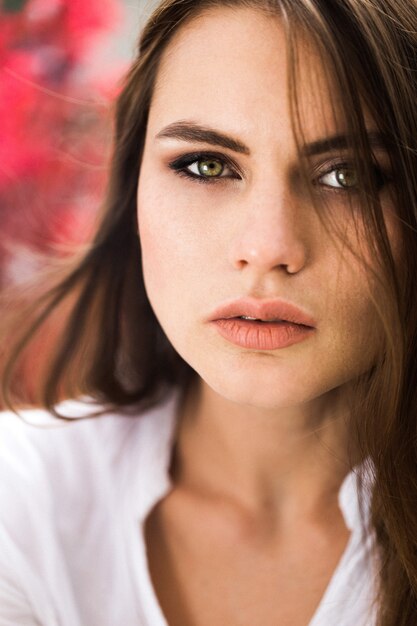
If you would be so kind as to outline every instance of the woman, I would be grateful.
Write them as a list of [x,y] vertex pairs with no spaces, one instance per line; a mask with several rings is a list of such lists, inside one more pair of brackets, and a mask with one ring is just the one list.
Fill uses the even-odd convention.
[[[21,402],[13,373],[37,328],[68,296],[77,294],[77,303],[40,395],[40,409],[20,410],[25,422],[6,412],[2,416],[1,624],[174,625],[409,626],[417,621],[417,470],[415,445],[416,333],[416,44],[417,6],[409,0],[277,0],[263,1],[167,0],[154,12],[142,34],[139,53],[118,102],[114,160],[107,204],[92,245],[36,305],[33,322],[16,347],[3,378],[9,404]],[[76,398],[55,406],[61,396]]]

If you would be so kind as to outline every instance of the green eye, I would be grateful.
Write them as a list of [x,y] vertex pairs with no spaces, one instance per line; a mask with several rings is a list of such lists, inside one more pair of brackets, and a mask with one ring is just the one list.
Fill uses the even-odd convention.
[[178,175],[187,178],[191,181],[204,184],[226,183],[231,179],[240,179],[242,178],[235,163],[228,157],[224,155],[217,155],[216,153],[194,152],[195,153],[186,154],[169,163],[169,167]]
[[223,166],[220,161],[212,159],[202,160],[198,161],[198,170],[200,174],[205,176],[212,177],[219,176],[223,170]]

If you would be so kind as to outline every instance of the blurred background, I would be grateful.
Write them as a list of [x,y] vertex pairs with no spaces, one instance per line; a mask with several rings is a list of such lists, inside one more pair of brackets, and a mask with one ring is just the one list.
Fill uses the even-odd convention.
[[[157,3],[155,0],[14,0],[0,0],[0,289],[26,282],[40,270],[46,258],[69,255],[74,246],[89,241],[94,218],[101,205],[107,178],[107,169],[111,151],[112,105],[119,89],[121,79],[133,58],[139,31]],[[38,372],[54,334],[52,327],[45,331],[25,369],[28,386],[35,386]]]

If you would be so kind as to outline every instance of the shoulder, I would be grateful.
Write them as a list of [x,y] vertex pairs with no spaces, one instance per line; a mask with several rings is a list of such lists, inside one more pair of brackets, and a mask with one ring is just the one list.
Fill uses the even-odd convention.
[[68,463],[73,464],[91,462],[93,458],[97,462],[99,457],[105,458],[106,453],[111,453],[111,447],[117,447],[118,441],[122,439],[125,431],[139,425],[135,417],[119,414],[109,414],[88,418],[87,416],[96,408],[82,400],[73,400],[60,403],[56,408],[64,415],[71,418],[71,421],[58,419],[44,409],[21,409],[17,414],[6,411],[0,412],[0,466],[4,472],[11,472],[21,476],[28,475],[39,478],[42,468],[48,466],[48,469]]
[[0,522],[11,528],[21,526],[29,531],[29,526],[40,525],[49,518],[55,526],[80,523],[97,511],[103,515],[117,508],[133,489],[139,489],[137,483],[143,484],[156,459],[161,457],[162,451],[168,449],[174,426],[174,407],[177,397],[175,393],[170,395],[157,406],[137,414],[118,412],[85,419],[76,419],[93,413],[98,406],[81,400],[66,401],[57,406],[59,413],[74,418],[74,422],[60,420],[43,410],[19,410],[19,416],[9,412],[0,412]]
[[[103,467],[105,455],[103,451],[100,458],[96,450],[104,436],[105,424],[96,419],[69,422],[57,420],[46,411],[33,409],[19,411],[19,415],[9,412],[0,412],[0,542],[2,546],[0,553],[0,622],[11,623],[53,623],[51,598],[57,597],[72,616],[71,589],[67,579],[66,564],[70,556],[65,553],[67,524],[71,524],[71,533],[79,536],[82,521],[95,504],[99,474]],[[72,402],[71,407],[75,419],[87,410],[83,402]],[[78,619],[74,618],[71,623],[78,624]],[[104,415],[104,422],[112,422]]]
[[0,516],[5,498],[13,498],[17,484],[19,489],[28,491],[32,497],[40,498],[47,487],[61,492],[66,489],[70,492],[78,487],[78,482],[82,481],[84,491],[106,480],[110,485],[119,479],[121,473],[125,472],[132,459],[136,461],[141,457],[141,450],[158,445],[161,439],[170,434],[173,424],[173,409],[178,393],[172,392],[154,408],[143,411],[136,411],[107,413],[94,417],[85,417],[103,408],[86,398],[65,401],[56,406],[59,413],[72,419],[70,421],[57,419],[44,409],[20,409],[18,415],[7,411],[0,412]]
[[[57,408],[65,415],[73,417],[75,421],[66,421],[55,418],[45,410],[37,409],[20,410],[18,415],[11,412],[0,412],[0,521],[7,519],[9,525],[24,518],[27,512],[26,522],[33,522],[38,510],[45,518],[55,510],[58,502],[71,504],[82,480],[84,494],[91,491],[103,475],[103,469],[111,463],[112,455],[128,425],[127,417],[115,415],[108,415],[87,419],[77,419],[88,414],[88,407],[84,401],[71,401],[60,404]],[[135,420],[131,418],[130,423],[134,427]]]
[[55,621],[43,620],[51,609],[51,598],[58,599],[59,607],[65,607],[65,624],[81,624],[73,611],[72,587],[89,559],[107,559],[115,567],[118,541],[118,521],[126,504],[136,497],[132,490],[141,488],[148,479],[142,475],[150,471],[149,457],[157,458],[172,433],[174,396],[152,409],[136,413],[108,413],[88,419],[76,419],[91,413],[92,405],[82,401],[68,401],[57,406],[61,414],[74,417],[74,421],[60,421],[44,410],[21,410],[18,416],[10,412],[0,412],[0,546],[0,623],[7,617],[5,624],[26,623],[22,617],[30,604],[30,614],[36,614],[40,622],[56,625]]

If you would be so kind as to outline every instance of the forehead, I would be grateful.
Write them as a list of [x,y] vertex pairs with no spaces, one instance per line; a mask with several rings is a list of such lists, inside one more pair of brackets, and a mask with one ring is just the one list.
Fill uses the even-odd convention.
[[[281,134],[289,131],[288,122],[290,115],[288,96],[288,57],[285,33],[280,16],[267,16],[261,11],[245,8],[216,8],[199,16],[179,29],[163,54],[158,72],[150,113],[149,125],[163,125],[179,119],[190,119],[226,128],[231,131],[252,133],[261,138],[270,137],[272,129]],[[329,87],[329,77],[313,44],[306,36],[297,36],[297,47],[299,59],[297,74],[297,87],[301,115],[306,136],[313,138],[334,131],[338,101],[336,91]]]

